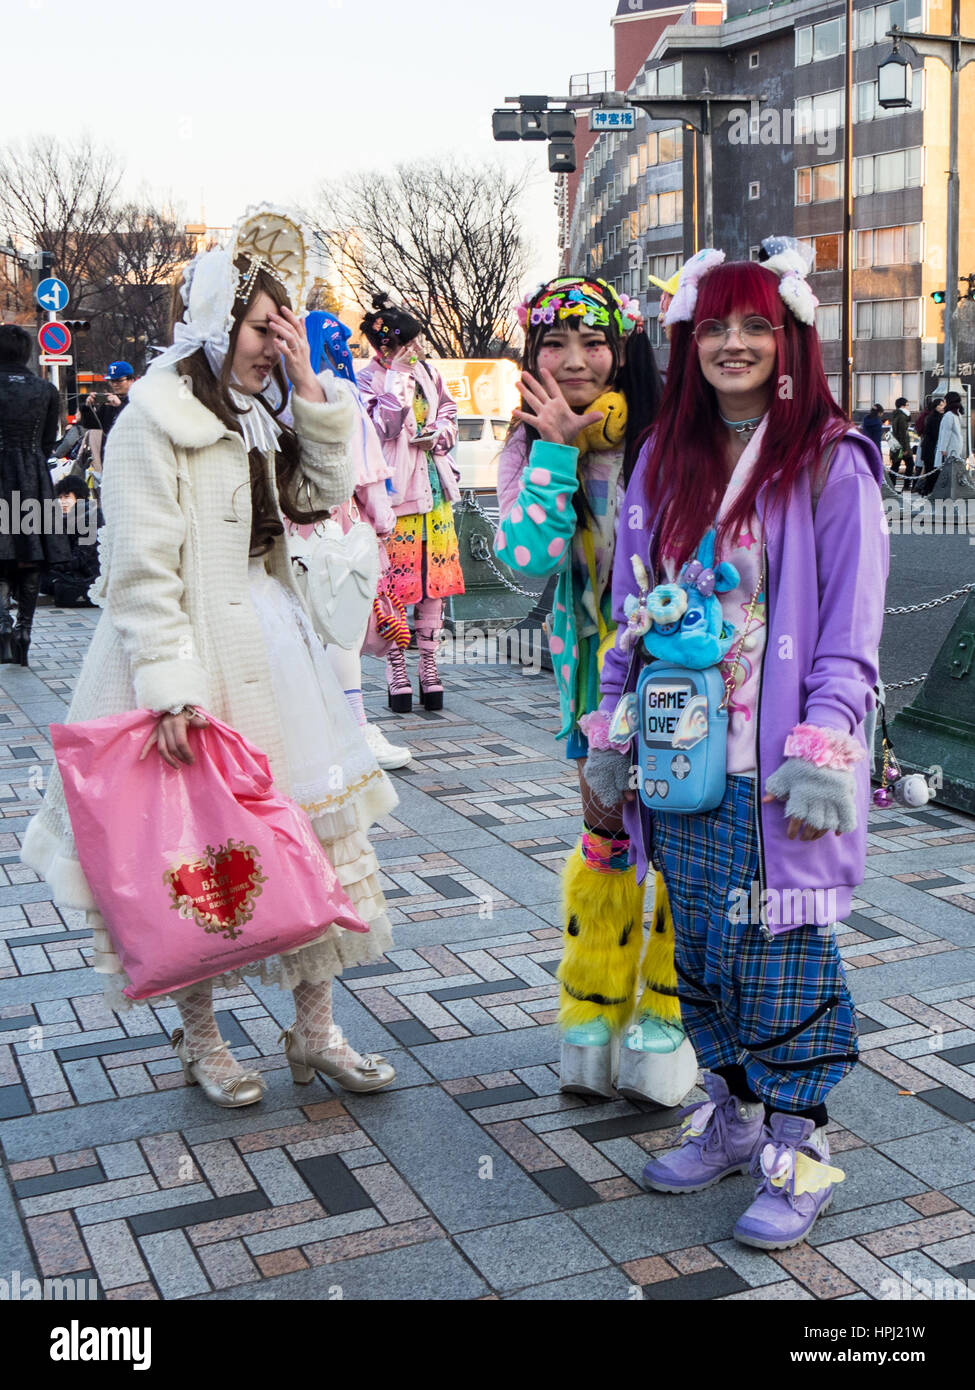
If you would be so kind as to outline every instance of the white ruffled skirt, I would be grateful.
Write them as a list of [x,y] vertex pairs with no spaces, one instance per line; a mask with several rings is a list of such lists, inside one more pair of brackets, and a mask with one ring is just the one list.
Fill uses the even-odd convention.
[[[379,866],[366,832],[398,803],[395,790],[372,756],[307,617],[297,599],[265,569],[263,558],[254,558],[249,566],[249,595],[259,618],[267,652],[275,702],[285,745],[290,797],[305,809],[348,898],[369,929],[368,934],[348,932],[334,926],[308,945],[214,977],[212,985],[230,988],[248,976],[292,990],[298,983],[324,983],[348,968],[377,961],[392,944],[392,934],[379,881]],[[122,1012],[136,1003],[160,1003],[162,995],[147,1001],[130,1001],[122,992],[129,982],[100,913],[90,910],[85,916],[93,934],[93,969],[106,976],[104,995],[108,1007]]]

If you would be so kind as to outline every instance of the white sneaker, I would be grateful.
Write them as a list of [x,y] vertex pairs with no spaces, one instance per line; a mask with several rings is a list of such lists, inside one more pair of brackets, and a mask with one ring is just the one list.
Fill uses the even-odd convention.
[[408,748],[390,744],[379,728],[368,722],[362,730],[366,743],[382,770],[391,770],[404,767],[411,761],[412,755]]

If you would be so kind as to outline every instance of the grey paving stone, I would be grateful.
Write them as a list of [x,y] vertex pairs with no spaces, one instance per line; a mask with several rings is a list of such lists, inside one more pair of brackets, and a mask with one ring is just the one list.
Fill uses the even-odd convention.
[[606,1268],[567,1278],[539,1284],[504,1296],[505,1301],[624,1301],[632,1299],[634,1287],[620,1269]]
[[936,1189],[943,1189],[970,1175],[975,1169],[975,1131],[956,1125],[919,1136],[879,1144],[879,1149],[902,1168],[922,1179],[925,1184]]
[[[170,1211],[210,1200],[212,1195],[205,1183],[167,1189],[163,1195],[158,1189],[135,1196],[103,1201],[79,1208],[74,1213],[75,1219],[81,1227],[103,1223],[114,1219],[133,1218],[158,1211],[162,1203]],[[174,1224],[190,1224],[188,1217],[185,1221],[174,1219]]]
[[829,1096],[828,1108],[830,1117],[861,1138],[875,1143],[921,1133],[943,1126],[943,1119],[919,1098],[898,1095],[898,1086],[862,1065],[858,1065],[844,1078]]
[[760,1288],[778,1283],[783,1279],[785,1271],[770,1256],[745,1246],[733,1239],[711,1241],[707,1247],[748,1284],[754,1288]]
[[90,1226],[85,1229],[85,1238],[99,1281],[104,1289],[109,1290],[148,1280],[148,1272],[125,1221],[121,1219]]
[[148,1166],[136,1142],[124,1142],[96,1146],[96,1153],[106,1178],[113,1179],[139,1175],[149,1171]]
[[573,1220],[617,1263],[700,1244],[708,1244],[729,1238],[737,1220],[754,1196],[754,1182],[744,1176],[730,1178],[711,1189],[691,1196],[649,1193],[588,1207],[574,1213]]
[[969,1182],[956,1186],[944,1188],[945,1194],[967,1211],[975,1213],[975,1182]]
[[385,1163],[385,1155],[372,1144],[362,1149],[344,1151],[339,1156],[348,1168],[354,1170],[361,1167]]
[[28,1247],[21,1221],[6,1175],[0,1171],[0,1278],[9,1278],[15,1270],[20,1271],[21,1280],[37,1277],[38,1273]]
[[[117,1099],[12,1121],[4,1126],[3,1141],[8,1158],[17,1161],[94,1146],[105,1141],[137,1140],[151,1134],[178,1131],[190,1134],[195,1124],[206,1128],[203,1122],[218,1112],[199,1093],[198,1088],[179,1088],[171,1091]],[[234,1128],[235,1124],[249,1125],[252,1130],[267,1127],[266,1096],[259,1116],[214,1122],[214,1129],[229,1126],[228,1134],[247,1131]],[[281,1123],[300,1123],[304,1119],[300,1112],[293,1111],[293,1119]],[[203,1138],[222,1137],[226,1135],[205,1133]]]
[[151,1175],[132,1177],[89,1186],[64,1189],[56,1193],[22,1199],[20,1205],[24,1215],[29,1217],[83,1206],[113,1202],[116,1197],[120,1199],[146,1194],[151,1191],[159,1192]]
[[363,1230],[376,1228],[385,1224],[383,1218],[375,1208],[369,1208],[290,1226],[281,1230],[273,1230],[244,1237],[244,1242],[252,1255],[270,1254],[281,1250],[356,1233]]
[[158,1285],[164,1299],[184,1298],[208,1289],[209,1283],[185,1235],[180,1231],[168,1231],[141,1237],[140,1246]]
[[273,1206],[307,1201],[313,1195],[286,1153],[278,1148],[243,1155],[244,1161]]
[[446,1241],[440,1240],[335,1263],[206,1296],[207,1301],[272,1300],[314,1300],[334,1298],[338,1289],[342,1299],[425,1301],[475,1299],[490,1293],[489,1288],[460,1253]]
[[639,1182],[650,1155],[632,1140],[626,1137],[620,1137],[595,1143],[596,1148],[634,1182]]
[[65,1062],[63,1066],[64,1074],[78,1103],[85,1104],[114,1098],[115,1092],[105,1070],[96,1058]]
[[[417,1088],[408,1092],[388,1093],[381,1097],[348,1097],[343,1103],[359,1124],[449,1232],[468,1230],[552,1211],[553,1203],[450,1097],[438,1088]],[[450,1135],[448,1144],[431,1143],[431,1135]]]
[[861,967],[850,973],[849,982],[852,997],[857,1005],[867,1002],[949,986],[971,979],[975,965],[975,955],[971,951],[959,950],[882,965]]
[[975,1286],[969,1287],[966,1282],[952,1276],[943,1266],[927,1256],[924,1251],[915,1250],[884,1257],[884,1263],[905,1281],[906,1287],[896,1295],[903,1300],[923,1297],[941,1300],[964,1301],[975,1301]]
[[524,1065],[558,1062],[560,1046],[555,1030],[534,1026],[526,1029],[426,1045],[416,1050],[418,1059],[430,1074],[440,1080],[511,1070]]
[[[826,1214],[818,1219],[808,1239],[813,1246],[883,1230],[919,1220],[919,1213],[902,1201],[885,1201],[861,1207],[853,1207],[845,1211],[838,1210],[835,1198]],[[842,1167],[841,1160],[848,1156],[844,1154],[836,1156],[835,1163]]]
[[557,878],[550,870],[526,860],[525,856],[508,846],[499,846],[482,849],[458,850],[452,856],[493,887],[507,895],[516,895],[518,902],[524,906],[551,901],[557,890]]
[[[849,1210],[914,1195],[924,1190],[925,1185],[916,1176],[886,1159],[878,1149],[886,1150],[888,1146],[884,1144],[875,1149],[867,1148],[853,1150],[837,1155],[834,1162],[847,1176],[835,1189],[830,1209],[831,1213]],[[931,1140],[931,1134],[899,1142],[923,1145]]]

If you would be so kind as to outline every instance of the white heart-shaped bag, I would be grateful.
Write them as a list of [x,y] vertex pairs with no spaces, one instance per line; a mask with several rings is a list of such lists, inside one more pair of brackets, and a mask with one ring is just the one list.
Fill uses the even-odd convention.
[[361,644],[377,589],[379,576],[379,548],[376,534],[368,524],[358,519],[358,512],[353,503],[354,524],[345,534],[339,524],[331,519],[319,524],[308,540],[296,535],[289,536],[289,546],[296,579],[317,633],[324,643],[352,650]]

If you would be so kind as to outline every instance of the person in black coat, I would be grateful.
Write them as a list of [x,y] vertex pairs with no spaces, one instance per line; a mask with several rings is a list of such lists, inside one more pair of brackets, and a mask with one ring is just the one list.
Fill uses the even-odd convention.
[[921,471],[931,475],[921,479],[917,489],[921,495],[929,495],[937,479],[938,464],[937,459],[937,446],[940,429],[945,407],[945,396],[935,397],[924,419],[920,448]]
[[860,425],[861,432],[871,439],[880,451],[884,431],[883,408],[880,404],[875,404],[865,416]]
[[[57,389],[27,369],[32,344],[29,333],[18,325],[0,325],[0,662],[26,664],[42,569],[70,560],[70,550],[62,526],[55,519],[56,506],[47,460],[55,448],[59,427],[60,405]],[[9,609],[11,595],[17,600],[17,618],[14,626]]]

